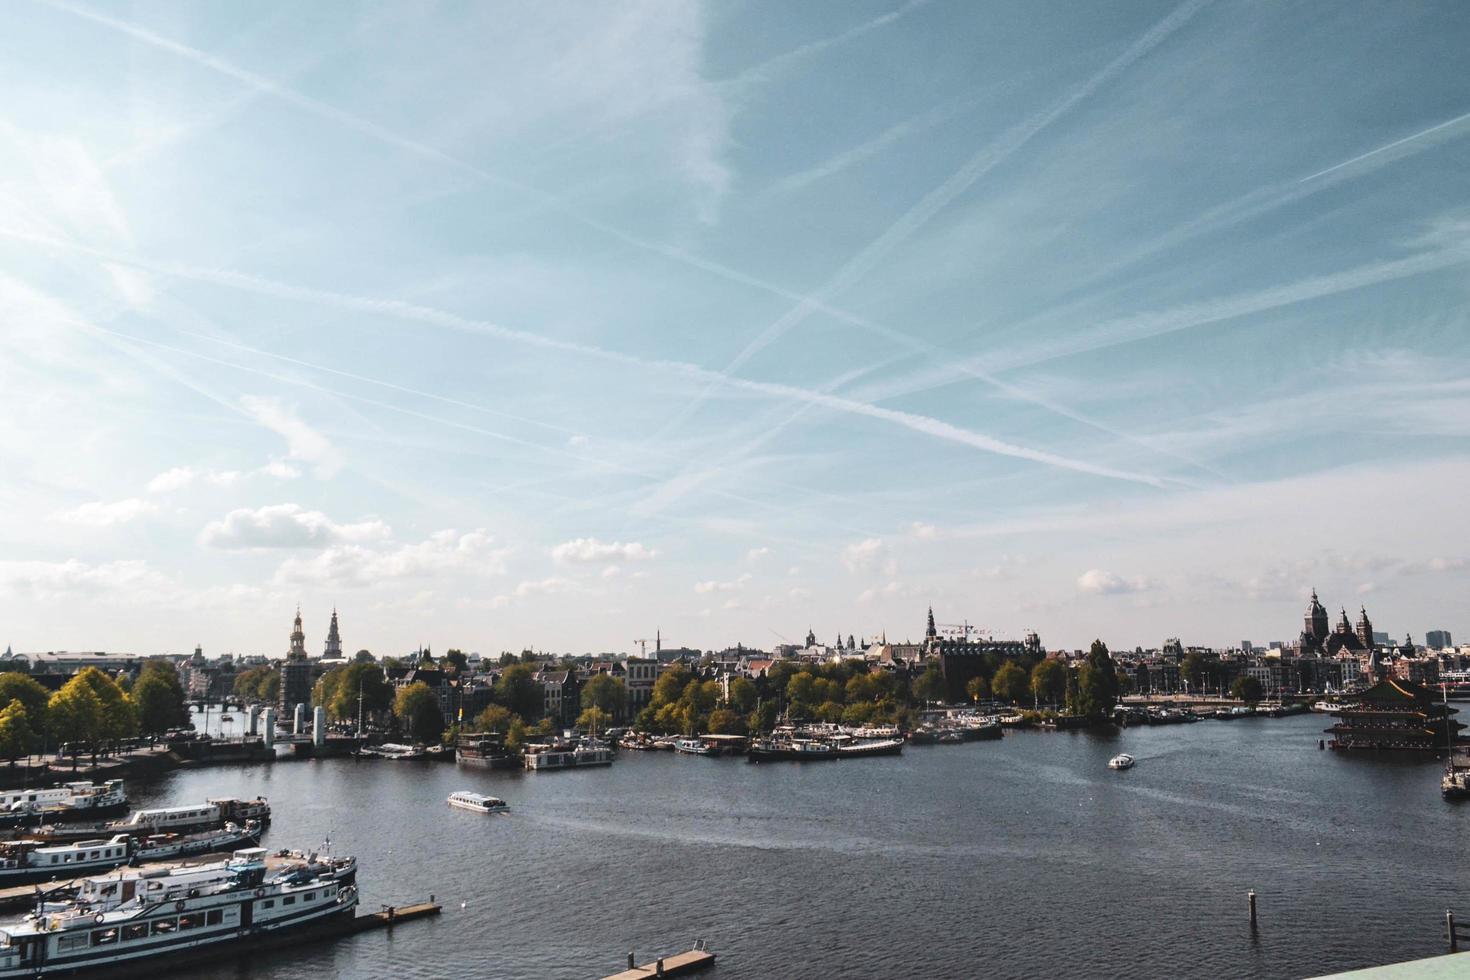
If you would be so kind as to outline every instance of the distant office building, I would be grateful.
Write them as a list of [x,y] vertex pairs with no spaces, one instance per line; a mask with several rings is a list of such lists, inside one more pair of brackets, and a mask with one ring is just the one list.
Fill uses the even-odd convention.
[[1389,645],[1392,641],[1390,636],[1388,633],[1375,631],[1373,635],[1375,645]]
[[1450,631],[1446,630],[1431,630],[1426,633],[1426,646],[1432,649],[1440,650],[1452,647],[1453,644]]

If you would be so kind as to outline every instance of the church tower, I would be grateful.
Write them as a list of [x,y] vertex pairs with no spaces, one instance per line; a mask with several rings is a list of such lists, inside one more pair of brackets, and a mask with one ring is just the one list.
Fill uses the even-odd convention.
[[290,638],[290,648],[287,655],[287,660],[303,660],[307,658],[301,612],[298,606],[293,629]]
[[1366,649],[1371,649],[1374,645],[1372,624],[1366,613],[1365,607],[1360,606],[1360,614],[1356,626],[1356,635]]
[[1313,588],[1308,608],[1304,617],[1303,640],[1309,639],[1313,641],[1310,645],[1314,647],[1320,647],[1326,640],[1329,634],[1328,615],[1318,598],[1316,591]]
[[327,636],[325,648],[323,655],[323,659],[340,659],[342,655],[342,648],[339,630],[337,612],[334,606]]
[[933,612],[931,604],[928,609],[926,632],[925,636],[927,640],[933,640],[937,638],[937,631]]

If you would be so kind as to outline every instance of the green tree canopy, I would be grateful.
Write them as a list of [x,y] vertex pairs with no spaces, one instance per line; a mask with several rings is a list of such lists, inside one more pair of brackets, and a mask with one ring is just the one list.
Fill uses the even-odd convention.
[[1025,670],[1013,661],[1008,661],[999,667],[991,681],[992,690],[996,698],[1013,703],[1020,701],[1028,695],[1030,686],[1029,678]]
[[83,668],[69,683],[82,683],[89,687],[97,697],[100,708],[99,726],[97,736],[98,741],[115,741],[137,734],[137,718],[133,707],[126,695],[111,676],[96,668]]
[[239,673],[234,682],[234,693],[245,700],[270,704],[275,702],[279,697],[280,673],[273,665],[262,665]]
[[729,708],[719,708],[710,713],[707,725],[707,731],[714,734],[744,735],[747,729],[745,720],[741,714]]
[[59,743],[70,744],[74,756],[80,748],[95,746],[101,740],[102,720],[102,705],[92,688],[75,676],[49,698],[47,712],[51,731]]
[[682,666],[676,666],[659,675],[654,684],[651,703],[657,708],[677,701],[682,695],[691,678],[689,671]]
[[327,675],[338,674],[330,699],[326,704],[329,713],[337,720],[357,720],[359,711],[359,692],[362,697],[361,708],[365,720],[390,709],[394,699],[394,692],[379,666],[369,662],[356,662],[333,670]]
[[1094,717],[1099,717],[1110,714],[1117,702],[1119,685],[1114,665],[1106,645],[1099,639],[1093,642],[1087,660],[1081,669],[1078,680],[1081,694],[1078,713]]
[[1264,693],[1263,686],[1257,678],[1249,676],[1240,676],[1230,685],[1230,695],[1252,705],[1262,700]]
[[605,730],[612,720],[611,713],[596,705],[589,705],[582,710],[577,720],[577,727],[593,732]]
[[403,731],[416,740],[429,744],[438,742],[445,728],[445,721],[437,697],[426,683],[417,682],[398,690],[394,705],[394,712]]
[[605,673],[599,673],[590,678],[581,693],[581,703],[585,706],[595,706],[612,718],[622,717],[627,701],[626,686],[622,680]]
[[972,701],[979,701],[985,698],[989,694],[990,686],[985,677],[981,676],[977,676],[971,678],[966,684],[966,692]]
[[932,702],[945,700],[946,686],[941,669],[937,663],[931,663],[913,685],[913,693],[916,698],[925,702]]
[[0,705],[5,705],[17,701],[24,706],[27,721],[34,735],[38,738],[45,734],[47,723],[47,705],[52,693],[27,674],[15,672],[0,673]]
[[544,713],[544,688],[535,678],[531,667],[524,664],[515,664],[506,668],[495,684],[495,700],[520,718],[530,720],[539,719]]
[[744,677],[736,677],[729,683],[729,704],[731,708],[744,714],[753,710],[758,702],[759,694],[757,687],[752,681]]
[[9,760],[13,766],[15,760],[30,753],[35,738],[28,721],[24,703],[17,699],[12,701],[0,710],[0,757]]
[[1038,662],[1032,669],[1030,680],[1030,687],[1032,696],[1036,704],[1058,704],[1062,702],[1066,692],[1068,670],[1061,661],[1053,658],[1047,658]]
[[504,706],[497,704],[492,704],[485,708],[474,720],[474,731],[483,733],[490,732],[506,733],[515,716]]
[[135,711],[139,730],[146,734],[158,734],[174,728],[185,726],[188,722],[188,711],[183,688],[174,665],[167,660],[149,660],[145,664],[129,695]]
[[446,652],[443,659],[445,668],[457,677],[468,670],[468,656],[458,649],[451,649]]

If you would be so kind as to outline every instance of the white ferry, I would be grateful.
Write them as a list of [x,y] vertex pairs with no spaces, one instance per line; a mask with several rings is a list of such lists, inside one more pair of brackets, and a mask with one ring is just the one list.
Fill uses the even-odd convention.
[[1136,763],[1135,758],[1127,753],[1122,753],[1109,760],[1108,767],[1117,770],[1123,770],[1133,767]]
[[451,794],[447,799],[448,804],[453,807],[482,813],[501,812],[509,811],[508,803],[495,797],[467,791],[461,791]]
[[72,782],[57,787],[0,792],[0,825],[12,826],[32,818],[41,817],[49,819],[83,819],[102,817],[126,811],[128,798],[122,779],[113,779],[100,784],[89,782]]
[[535,771],[609,765],[615,760],[611,749],[603,743],[590,741],[574,748],[556,747],[546,744],[535,744],[527,746],[524,762],[525,769]]
[[74,899],[43,903],[24,919],[0,924],[0,978],[43,978],[110,968],[142,969],[166,957],[175,958],[238,942],[255,943],[324,924],[351,913],[359,900],[355,886],[296,867],[269,874],[263,848],[237,850],[229,860],[185,868],[148,870],[128,869],[106,876],[85,879]]

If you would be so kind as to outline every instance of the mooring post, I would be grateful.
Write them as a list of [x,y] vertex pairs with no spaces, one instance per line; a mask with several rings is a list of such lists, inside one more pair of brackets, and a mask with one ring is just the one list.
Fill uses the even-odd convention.
[[1248,905],[1250,926],[1255,929],[1257,925],[1257,904],[1255,891],[1252,889],[1248,891]]
[[635,968],[635,957],[633,951],[629,951],[627,957],[628,969],[631,970]]
[[655,975],[658,977],[665,977],[664,966],[664,959],[661,957],[656,960],[655,969]]
[[1445,914],[1449,948],[1449,952],[1454,953],[1458,951],[1457,939],[1453,911],[1447,910]]

